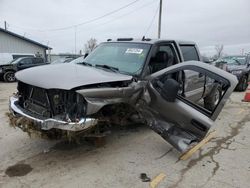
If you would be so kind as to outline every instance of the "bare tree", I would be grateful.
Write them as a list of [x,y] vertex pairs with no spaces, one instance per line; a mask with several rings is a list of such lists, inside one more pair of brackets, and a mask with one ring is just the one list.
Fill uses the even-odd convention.
[[89,53],[94,50],[94,49],[97,45],[97,40],[95,38],[91,38],[90,41],[89,39],[85,45],[85,53]]
[[217,55],[215,55],[217,59],[221,57],[222,57],[224,46],[225,45],[220,44],[222,45],[217,45],[215,46],[216,54]]

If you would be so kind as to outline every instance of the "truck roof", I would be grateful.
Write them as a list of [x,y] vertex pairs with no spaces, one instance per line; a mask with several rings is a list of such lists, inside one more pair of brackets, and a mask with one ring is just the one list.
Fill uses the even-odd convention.
[[192,45],[193,45],[197,44],[191,41],[178,40],[170,39],[151,39],[145,38],[144,40],[140,39],[126,38],[119,38],[117,39],[108,39],[107,42],[123,42],[132,43],[130,42],[134,43],[138,43],[153,44],[163,42],[175,42],[179,44]]

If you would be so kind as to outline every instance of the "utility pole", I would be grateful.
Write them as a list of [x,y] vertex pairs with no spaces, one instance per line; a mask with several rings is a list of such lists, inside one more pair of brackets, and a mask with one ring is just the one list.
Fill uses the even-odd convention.
[[76,40],[77,42],[76,38],[77,26],[74,27],[75,33],[75,56],[76,54],[76,50],[77,52],[76,47]]
[[160,0],[159,10],[159,14],[158,27],[158,39],[160,39],[161,35],[161,23],[162,9],[162,0]]
[[241,53],[242,51],[242,55],[244,55],[244,49],[243,47]]
[[7,23],[8,22],[4,21],[4,27],[6,31],[7,29]]

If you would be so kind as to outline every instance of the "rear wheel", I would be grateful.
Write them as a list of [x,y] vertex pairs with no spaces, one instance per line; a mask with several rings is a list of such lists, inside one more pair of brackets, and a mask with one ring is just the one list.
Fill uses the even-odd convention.
[[220,85],[218,84],[214,85],[214,86],[209,94],[204,99],[204,107],[209,110],[212,111],[213,111],[215,107],[216,107],[219,102],[222,95],[222,90]]
[[15,74],[15,72],[13,71],[8,71],[4,74],[3,79],[4,77],[4,81],[8,82],[12,82],[16,81]]
[[240,91],[245,91],[247,89],[248,85],[248,78],[245,74],[244,77],[243,75],[238,85],[237,89]]

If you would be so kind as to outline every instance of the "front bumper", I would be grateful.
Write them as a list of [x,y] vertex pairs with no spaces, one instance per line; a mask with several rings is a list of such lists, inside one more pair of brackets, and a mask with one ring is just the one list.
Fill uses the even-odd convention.
[[10,112],[12,112],[14,116],[19,117],[24,117],[32,121],[43,130],[58,129],[70,131],[80,131],[87,130],[96,125],[98,121],[97,119],[89,118],[85,118],[81,120],[78,122],[68,122],[51,118],[47,119],[42,119],[34,117],[23,109],[23,108],[18,105],[18,98],[15,96],[11,96],[9,100],[9,104]]

